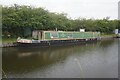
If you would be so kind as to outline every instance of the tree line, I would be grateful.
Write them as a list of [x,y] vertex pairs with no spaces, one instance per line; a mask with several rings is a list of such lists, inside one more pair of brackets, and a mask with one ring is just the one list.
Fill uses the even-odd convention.
[[102,33],[106,33],[108,34],[113,33],[113,30],[117,28],[119,28],[120,30],[120,21],[118,20],[109,20],[109,17],[107,17],[103,19],[88,19],[82,18],[72,19],[67,17],[67,14],[63,13],[53,13],[48,11],[43,8],[37,8],[29,6],[24,5],[20,6],[21,5],[14,4],[14,5],[9,7],[7,6],[2,7],[2,32],[4,37],[8,36],[15,37],[21,36],[22,37],[30,37],[33,30],[55,30],[57,28],[58,30],[69,31],[79,31],[79,29],[83,29],[83,28],[87,31],[97,31]]

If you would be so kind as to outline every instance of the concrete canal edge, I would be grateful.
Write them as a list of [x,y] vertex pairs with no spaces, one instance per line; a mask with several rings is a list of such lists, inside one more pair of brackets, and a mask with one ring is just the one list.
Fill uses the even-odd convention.
[[118,38],[114,36],[102,36],[101,39],[102,40],[114,38]]
[[17,43],[15,42],[11,42],[9,43],[4,43],[0,44],[0,47],[3,47],[1,48],[6,47],[16,47],[17,45]]
[[[0,44],[0,48],[9,47],[17,47],[18,46],[17,42],[12,42],[8,43],[4,43]],[[102,36],[101,39],[102,40],[110,39],[115,38],[117,37],[111,36]]]

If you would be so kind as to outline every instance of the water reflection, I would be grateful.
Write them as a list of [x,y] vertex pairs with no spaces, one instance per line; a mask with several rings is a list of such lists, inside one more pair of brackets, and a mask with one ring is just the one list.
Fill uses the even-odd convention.
[[[84,77],[89,77],[87,78],[94,77],[117,77],[117,51],[116,53],[117,47],[117,40],[111,40],[113,39],[109,40],[100,41],[96,43],[92,43],[80,45],[68,46],[58,47],[40,48],[4,48],[3,51],[3,69],[6,73],[8,77],[19,77],[17,78],[24,77],[33,78],[33,77],[37,78],[44,77],[51,77],[49,78],[56,77],[70,77],[74,78],[79,77],[77,78]],[[108,72],[113,71],[110,73]],[[113,53],[114,50],[114,55]]]

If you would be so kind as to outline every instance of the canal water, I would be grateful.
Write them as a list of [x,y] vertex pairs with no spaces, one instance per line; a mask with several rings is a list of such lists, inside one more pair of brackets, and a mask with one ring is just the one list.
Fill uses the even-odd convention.
[[5,73],[5,75],[3,75],[4,79],[7,75],[8,78],[117,78],[118,76],[118,39],[111,39],[109,40],[104,40],[96,42],[78,45],[70,46],[53,47],[43,48],[3,48],[2,57],[2,69]]

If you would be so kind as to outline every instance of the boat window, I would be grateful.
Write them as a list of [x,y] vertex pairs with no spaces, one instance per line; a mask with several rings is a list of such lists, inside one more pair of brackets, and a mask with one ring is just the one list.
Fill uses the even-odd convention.
[[58,32],[51,32],[51,38],[58,38]]

